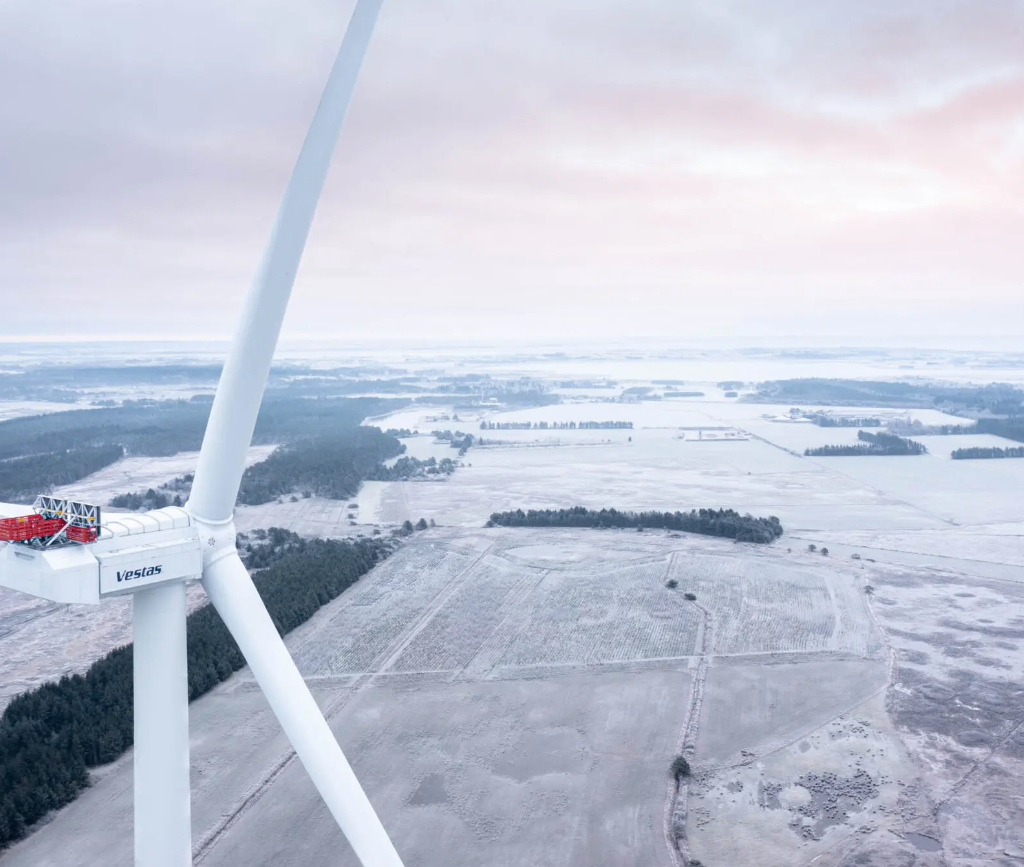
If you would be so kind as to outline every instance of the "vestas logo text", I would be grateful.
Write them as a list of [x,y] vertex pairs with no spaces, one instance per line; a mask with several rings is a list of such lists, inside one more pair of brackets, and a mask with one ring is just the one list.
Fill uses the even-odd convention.
[[158,565],[139,569],[122,571],[117,572],[117,581],[119,582],[132,580],[160,575],[162,571],[162,566]]

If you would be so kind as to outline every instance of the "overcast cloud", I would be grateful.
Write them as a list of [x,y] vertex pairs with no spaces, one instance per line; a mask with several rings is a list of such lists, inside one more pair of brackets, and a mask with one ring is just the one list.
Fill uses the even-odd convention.
[[[727,334],[947,334],[1024,332],[1024,0],[386,0],[298,278],[285,334],[354,339]],[[0,0],[0,292],[5,300],[0,335],[212,336],[229,334],[352,7],[351,0]]]

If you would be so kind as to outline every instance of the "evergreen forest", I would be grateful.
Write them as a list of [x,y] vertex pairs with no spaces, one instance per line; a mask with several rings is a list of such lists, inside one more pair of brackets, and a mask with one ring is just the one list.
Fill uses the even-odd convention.
[[858,432],[859,444],[829,445],[805,449],[805,455],[830,457],[839,456],[893,456],[922,455],[927,453],[927,448],[921,443],[889,433],[881,432],[876,433],[862,430]]
[[[0,421],[0,501],[32,503],[37,495],[48,493],[55,487],[71,484],[118,461],[122,456],[164,456],[200,449],[212,401],[207,395],[185,400],[154,401],[150,400],[126,401],[120,406],[78,410]],[[261,408],[252,442],[290,444],[299,440],[355,429],[367,416],[402,406],[406,402],[367,398],[301,398],[268,395]]]
[[[72,801],[89,783],[89,769],[112,762],[133,744],[133,672],[131,645],[117,648],[93,664],[85,674],[64,677],[15,698],[0,717],[0,849],[23,837],[30,827],[52,811]],[[285,531],[271,531],[242,551],[246,560],[271,564],[254,575],[255,584],[280,634],[286,634],[344,591],[391,553],[391,542],[365,539],[352,542],[325,540],[304,541]],[[245,664],[240,651],[213,607],[208,605],[193,612],[187,622],[188,688],[190,701],[207,692]]]
[[665,529],[733,539],[737,541],[767,544],[782,536],[783,528],[777,517],[757,518],[748,514],[742,515],[731,509],[695,509],[689,512],[636,512],[611,509],[591,510],[581,506],[555,510],[517,510],[491,514],[488,526],[525,527],[555,527]]
[[362,481],[375,476],[382,462],[402,454],[406,448],[395,437],[389,436],[376,427],[355,426],[349,429],[304,440],[276,449],[266,460],[248,467],[243,475],[238,498],[239,503],[254,505],[265,503],[295,492],[333,499],[346,499],[357,492]]
[[118,444],[105,444],[16,458],[0,461],[0,501],[29,504],[33,503],[38,495],[49,493],[53,488],[73,483],[114,463],[123,457],[124,449]]

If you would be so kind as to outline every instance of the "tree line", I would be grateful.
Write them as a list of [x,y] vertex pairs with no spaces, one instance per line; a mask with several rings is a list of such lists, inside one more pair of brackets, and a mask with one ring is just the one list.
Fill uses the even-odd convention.
[[110,505],[115,508],[131,511],[146,511],[165,508],[169,506],[183,506],[183,501],[180,494],[172,495],[166,492],[150,488],[143,492],[132,492],[116,495],[110,499]]
[[305,495],[315,495],[331,499],[346,499],[357,492],[362,481],[373,476],[383,461],[402,454],[406,448],[395,437],[389,436],[376,427],[357,426],[337,433],[315,437],[278,448],[265,460],[247,468],[243,476],[238,497],[240,503],[254,505],[269,502],[286,495],[301,491]]
[[1011,447],[1007,448],[991,447],[968,447],[954,450],[951,454],[952,460],[982,459],[1024,458],[1024,447]]
[[752,401],[795,404],[817,404],[912,407],[939,407],[957,414],[968,415],[982,413],[1014,419],[1024,417],[1024,390],[1009,384],[995,383],[983,386],[949,386],[920,381],[912,382],[891,382],[836,379],[805,378],[761,383],[756,393],[745,398]]
[[861,430],[858,434],[859,444],[831,445],[805,449],[805,456],[887,456],[922,455],[927,453],[927,448],[921,443],[888,433],[880,432],[875,433]]
[[365,479],[376,481],[391,481],[406,480],[430,476],[443,475],[447,476],[454,472],[458,465],[452,458],[443,458],[439,461],[433,457],[423,460],[407,456],[402,456],[390,467],[380,464],[368,473]]
[[988,418],[979,419],[975,429],[977,433],[988,433],[1019,442],[1024,442],[1024,418],[1015,418],[1004,419]]
[[734,539],[745,542],[769,543],[783,535],[783,527],[777,517],[759,518],[747,514],[743,515],[731,509],[695,509],[688,512],[637,512],[612,509],[591,510],[581,506],[555,510],[518,510],[494,513],[486,526],[527,527],[632,528],[641,529],[666,529]]
[[[199,395],[189,400],[156,401],[152,400],[127,401],[120,406],[54,413],[0,422],[0,499],[27,502],[55,486],[71,484],[115,462],[124,455],[164,456],[200,448],[213,398]],[[261,407],[253,439],[254,443],[287,443],[358,426],[367,416],[397,408],[406,402],[367,398],[357,399],[274,397],[269,395]]]
[[827,428],[876,427],[881,427],[881,419],[873,417],[862,417],[858,418],[832,415],[831,413],[803,413],[804,417],[812,421],[818,426]]
[[894,419],[888,423],[889,432],[900,435],[912,435],[923,436],[927,435],[938,436],[963,435],[979,433],[975,421],[968,424],[951,424],[927,425],[916,419],[908,422],[900,419]]
[[[0,718],[0,849],[25,836],[28,829],[48,813],[72,801],[89,785],[88,769],[114,761],[133,744],[133,662],[131,646],[117,648],[92,665],[84,675],[65,676],[13,699]],[[392,551],[389,541],[362,539],[355,542],[311,540],[286,550],[268,567],[253,577],[278,632],[284,634],[307,620],[322,606],[339,595]],[[187,621],[188,687],[190,701],[204,694],[245,664],[240,651],[213,607],[208,605],[190,614]],[[286,547],[295,540],[287,534],[271,542],[271,549]]]
[[573,421],[565,422],[532,422],[528,421],[518,422],[511,421],[505,422],[492,422],[484,420],[480,424],[480,430],[564,430],[587,429],[633,429],[633,423],[628,421],[589,421],[577,422]]
[[125,451],[120,445],[108,444],[47,453],[0,461],[0,501],[32,504],[38,495],[50,493],[53,488],[73,483],[114,463],[123,457]]

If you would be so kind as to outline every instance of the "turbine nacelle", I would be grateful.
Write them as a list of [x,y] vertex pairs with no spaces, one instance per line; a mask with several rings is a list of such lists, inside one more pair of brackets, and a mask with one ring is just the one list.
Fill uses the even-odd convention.
[[[183,508],[171,507],[145,513],[110,516],[101,527],[97,541],[89,544],[66,544],[47,547],[33,547],[11,542],[0,543],[0,585],[62,604],[98,604],[102,599],[133,593],[159,584],[200,578],[203,567],[201,527]],[[27,515],[23,507],[2,504],[0,513],[14,517]],[[233,549],[234,528],[230,529]]]

